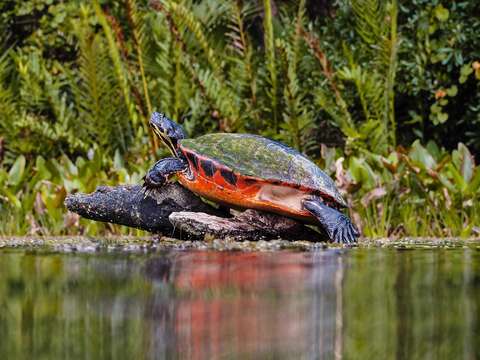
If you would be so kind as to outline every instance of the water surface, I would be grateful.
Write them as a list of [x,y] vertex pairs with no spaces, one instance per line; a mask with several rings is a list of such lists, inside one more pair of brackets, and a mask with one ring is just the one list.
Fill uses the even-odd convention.
[[92,254],[56,253],[38,250],[0,250],[0,359],[136,359],[147,358],[170,359],[180,358],[205,359],[335,359],[480,359],[480,252],[474,249],[434,250],[327,249],[308,253],[286,251],[266,252],[171,251],[162,253],[136,254],[97,252]]

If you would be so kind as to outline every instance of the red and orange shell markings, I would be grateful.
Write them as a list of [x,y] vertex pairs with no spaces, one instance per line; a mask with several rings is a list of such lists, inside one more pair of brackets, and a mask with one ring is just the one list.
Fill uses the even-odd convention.
[[[273,202],[268,199],[263,199],[259,195],[264,186],[271,186],[284,187],[280,184],[272,184],[264,180],[238,174],[233,174],[231,169],[228,168],[220,163],[193,153],[185,149],[181,149],[188,161],[193,177],[191,178],[186,174],[179,174],[179,182],[184,186],[193,192],[199,195],[215,202],[239,208],[249,208],[267,211],[301,219],[309,221],[315,220],[308,211],[290,206],[286,203],[279,201]],[[309,196],[301,189],[291,190],[296,191],[303,196]],[[209,165],[206,172],[204,164]],[[230,174],[230,178],[226,178],[225,174]],[[233,175],[235,181],[230,180]]]

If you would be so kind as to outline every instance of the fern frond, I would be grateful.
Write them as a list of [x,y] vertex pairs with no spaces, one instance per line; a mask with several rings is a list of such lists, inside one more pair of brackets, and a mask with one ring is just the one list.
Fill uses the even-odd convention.
[[[383,126],[387,132],[389,141],[395,146],[396,142],[396,123],[394,111],[394,86],[397,63],[398,40],[397,35],[397,27],[398,9],[397,0],[392,0],[388,2],[383,2],[379,0],[351,0],[352,8],[354,12],[356,20],[356,31],[368,47],[374,57],[373,60],[377,73],[381,76],[376,78],[381,81],[383,88],[382,102],[376,102],[373,104],[380,107],[374,109],[383,116],[379,119],[385,124]],[[376,94],[373,97],[377,98]]]
[[230,131],[235,129],[238,125],[238,119],[240,118],[239,109],[240,105],[238,96],[229,88],[223,85],[211,71],[193,67],[192,72],[199,84],[202,88],[208,100],[212,103],[215,110],[219,111],[220,115],[219,115],[223,120],[225,128],[224,130]]
[[[143,124],[148,124],[148,118],[153,111],[150,98],[149,89],[145,72],[144,58],[145,38],[145,24],[138,12],[136,0],[126,0],[127,17],[129,21],[133,39],[133,45],[135,49],[138,68],[140,72],[141,80],[143,91],[144,102],[147,108],[142,110]],[[152,132],[148,132],[148,134],[152,148],[154,154],[158,148],[158,141],[156,136]]]
[[201,47],[208,63],[217,76],[221,76],[221,66],[217,59],[218,57],[214,50],[210,45],[202,25],[195,17],[191,11],[181,4],[171,1],[167,1],[165,4],[166,10],[171,12],[174,16],[173,17],[177,23],[177,26],[184,24],[192,33]]
[[335,97],[332,97],[332,94],[324,90],[320,86],[316,91],[314,95],[315,97],[315,104],[327,113],[333,120],[333,124],[340,128],[340,129],[346,137],[352,140],[356,140],[359,136],[359,134],[355,127],[352,127],[350,123],[351,119],[350,117],[350,113],[347,113],[341,109],[338,105]]
[[0,137],[2,137],[2,141],[8,141],[17,138],[17,129],[14,125],[15,123],[15,119],[18,119],[17,108],[14,93],[7,79],[11,71],[11,64],[10,51],[5,51],[0,57],[0,118],[2,119],[0,122]]
[[344,133],[344,134],[353,138],[357,137],[356,126],[348,109],[347,104],[340,91],[336,82],[334,72],[325,54],[322,50],[318,39],[315,35],[302,29],[301,33],[308,46],[309,46],[320,65],[323,74],[327,80],[329,86],[333,92],[338,109],[334,110],[330,107],[331,102],[323,91],[320,91],[317,95],[317,102],[320,106],[325,105],[325,109],[331,116]]
[[145,73],[144,58],[144,42],[145,24],[142,22],[140,14],[138,12],[137,7],[136,0],[126,0],[127,15],[130,25],[130,30],[132,31],[133,41],[134,46],[136,53],[136,58],[138,62],[138,67],[140,71],[143,89],[145,100],[147,107],[147,113],[150,114],[152,113],[152,107]]
[[292,27],[291,34],[285,42],[283,39],[277,40],[281,45],[281,47],[286,69],[286,85],[283,90],[285,107],[283,113],[284,122],[280,125],[284,131],[281,139],[301,151],[305,151],[307,140],[307,136],[311,131],[313,124],[313,115],[306,100],[306,95],[299,86],[298,69],[298,65],[301,55],[300,49],[301,41],[301,30],[303,26],[305,10],[305,1],[301,0],[299,6],[296,19]]
[[236,94],[244,99],[244,104],[252,115],[250,119],[244,119],[248,128],[248,123],[253,121],[253,127],[257,129],[260,125],[260,120],[258,116],[258,112],[250,111],[256,107],[257,99],[257,73],[254,68],[252,44],[244,27],[244,23],[246,19],[259,11],[258,7],[253,6],[250,4],[243,4],[240,0],[230,1],[229,14],[229,21],[227,25],[228,30],[225,35],[230,41],[228,48],[231,54],[228,59],[233,63],[229,68],[230,87],[236,92]]
[[279,125],[277,111],[279,101],[278,100],[277,70],[275,50],[275,41],[274,37],[273,24],[271,0],[263,0],[264,8],[264,20],[263,24],[264,28],[264,40],[266,63],[266,67],[269,74],[268,81],[270,85],[270,90],[268,93],[271,103],[270,107],[273,119],[273,132],[277,134]]
[[398,61],[398,49],[399,45],[397,24],[398,18],[398,7],[397,0],[392,0],[389,11],[390,23],[390,31],[388,43],[388,53],[389,55],[387,72],[386,77],[386,85],[385,87],[387,106],[386,105],[389,122],[391,127],[392,146],[396,146],[396,133],[397,127],[395,115],[395,92],[394,88]]
[[12,90],[8,85],[8,81],[7,78],[10,73],[11,61],[9,51],[5,51],[0,57],[0,117],[5,120],[0,121],[0,128],[4,129],[9,126],[6,120],[11,118],[15,112],[15,108],[14,97]]
[[[171,30],[175,37],[175,41],[182,50],[183,56],[181,59],[183,66],[197,83],[209,102],[213,105],[213,108],[221,113],[221,117],[223,121],[220,125],[223,130],[227,131],[231,131],[236,129],[239,123],[239,96],[228,87],[228,83],[224,79],[223,73],[219,72],[220,66],[213,55],[214,51],[209,45],[202,31],[200,23],[195,19],[192,13],[182,6],[169,2],[166,9],[158,3],[155,7],[164,12],[170,23]],[[204,50],[209,67],[205,68],[201,66],[201,57],[193,55],[185,50],[187,47],[187,40],[178,29],[179,24],[182,27],[182,23],[194,33],[196,39]],[[176,23],[172,14],[177,16],[181,21]]]
[[117,148],[126,151],[128,145],[132,140],[133,136],[131,126],[127,119],[121,113],[125,110],[124,101],[120,95],[122,91],[117,84],[116,75],[112,68],[112,63],[103,37],[99,34],[94,33],[88,26],[89,11],[85,6],[80,22],[74,25],[75,32],[78,39],[79,47],[78,72],[71,75],[72,92],[74,96],[77,110],[81,121],[81,125],[76,124],[77,128],[77,136],[82,139],[87,139],[91,138],[90,142],[96,142],[113,153]]
[[385,33],[384,26],[385,21],[384,14],[384,2],[380,0],[352,0],[351,5],[355,15],[356,21],[356,28],[357,32],[362,38],[364,42],[371,46],[375,46]]
[[[123,63],[121,59],[120,51],[117,45],[111,28],[97,0],[93,0],[94,9],[99,22],[102,27],[107,40],[110,56],[112,60],[117,80],[121,88],[128,113],[134,127],[138,127],[138,115],[135,110],[135,106],[132,100],[131,100],[129,83],[126,71]],[[144,130],[147,131],[148,127]]]

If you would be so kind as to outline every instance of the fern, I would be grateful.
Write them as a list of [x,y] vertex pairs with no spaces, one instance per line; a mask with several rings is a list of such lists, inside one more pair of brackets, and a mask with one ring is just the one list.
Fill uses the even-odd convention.
[[231,1],[229,22],[227,25],[229,31],[225,33],[226,36],[230,41],[227,46],[231,53],[231,59],[233,62],[233,68],[241,67],[241,69],[235,75],[239,76],[240,83],[247,85],[250,89],[250,95],[253,103],[256,103],[256,76],[252,57],[253,51],[249,37],[244,27],[244,21],[259,11],[258,9],[250,4],[243,5],[238,1]]
[[7,133],[11,127],[8,120],[15,118],[16,109],[13,92],[11,88],[7,85],[8,81],[7,79],[11,71],[11,66],[10,51],[5,51],[0,57],[0,117],[3,121],[0,121],[0,128],[2,133]]
[[15,120],[19,118],[18,111],[18,107],[15,101],[14,91],[13,90],[8,79],[12,71],[12,63],[10,54],[10,50],[3,53],[0,57],[0,134],[2,146],[2,155],[0,160],[0,164],[4,158],[3,147],[5,141],[6,148],[12,151],[17,151],[14,140],[19,138],[19,130],[17,126],[15,126]]
[[143,89],[144,93],[145,101],[147,105],[147,108],[149,115],[152,111],[152,107],[149,94],[146,76],[145,72],[144,59],[144,51],[145,43],[143,34],[146,32],[145,28],[145,24],[142,20],[141,15],[138,13],[136,1],[134,0],[126,0],[127,14],[131,29],[133,37],[133,42],[136,52],[139,70],[141,76]]
[[373,48],[378,45],[378,40],[384,36],[385,30],[384,24],[385,20],[384,16],[385,12],[385,5],[383,1],[375,0],[352,0],[351,5],[355,15],[356,21],[356,29],[358,34],[360,35],[364,42]]
[[165,31],[165,28],[170,26],[164,14],[160,12],[156,12],[149,25],[152,32],[152,47],[151,52],[154,59],[147,68],[150,79],[152,91],[152,103],[162,111],[167,113],[174,118],[178,118],[178,110],[180,107],[180,99],[181,93],[179,90],[182,83],[181,75],[181,71],[177,71],[177,66],[179,69],[179,46],[175,46],[173,31]]
[[[191,12],[181,5],[172,2],[168,2],[165,8],[160,6],[159,10],[163,10],[171,22],[170,26],[176,35],[176,40],[177,44],[182,50],[184,55],[182,58],[183,65],[200,87],[200,89],[206,96],[206,100],[210,102],[214,110],[220,111],[220,118],[223,120],[220,126],[223,130],[230,131],[237,129],[239,122],[239,103],[237,94],[229,88],[228,84],[225,80],[220,65],[216,59],[215,51],[210,45],[200,23]],[[196,42],[200,45],[203,50],[203,58],[200,54],[196,56],[186,52],[188,39],[185,34],[180,30],[183,26],[187,28],[194,34]],[[202,59],[205,59],[207,67],[202,66]]]
[[[125,105],[128,111],[129,117],[134,127],[138,127],[138,115],[135,109],[135,106],[131,99],[129,83],[128,77],[122,61],[119,48],[116,43],[112,30],[97,0],[93,0],[94,9],[99,22],[102,27],[107,40],[110,56],[112,60],[117,80],[121,88]],[[144,130],[147,131],[147,126]]]
[[166,4],[167,11],[173,13],[175,19],[178,19],[177,26],[185,24],[185,25],[192,33],[194,35],[197,42],[201,47],[208,63],[216,74],[216,76],[221,76],[222,72],[220,63],[217,61],[218,56],[208,42],[205,32],[202,25],[188,9],[182,5],[171,1],[167,1]]
[[[111,70],[112,65],[104,38],[94,32],[88,25],[89,8],[83,7],[82,11],[83,15],[81,21],[75,24],[75,30],[79,43],[78,72],[71,73],[72,92],[74,96],[79,116],[82,122],[77,127],[77,133],[80,138],[87,139],[91,136],[94,143],[98,143],[104,148],[110,149],[112,153],[118,148],[125,152],[133,139],[133,135],[131,125],[122,114],[125,109],[121,95],[122,91],[116,83],[115,73]],[[78,81],[74,81],[74,77],[78,77]]]
[[277,74],[277,68],[275,52],[275,43],[273,27],[272,11],[271,0],[263,0],[264,8],[264,39],[265,53],[266,67],[269,74],[268,81],[271,87],[268,93],[271,103],[270,107],[273,120],[273,130],[275,134],[278,132],[278,127],[279,127],[277,111],[278,111],[278,97]]
[[305,1],[301,0],[299,6],[296,20],[291,28],[291,34],[287,40],[289,41],[280,41],[286,67],[286,85],[284,88],[284,98],[285,108],[283,114],[284,122],[281,126],[283,130],[282,139],[285,142],[302,151],[306,151],[306,135],[309,134],[313,124],[313,117],[306,100],[304,93],[299,85],[298,72],[298,65],[301,55],[301,31],[304,22],[305,8]]
[[[149,117],[153,110],[150,98],[149,89],[146,76],[144,61],[144,48],[146,47],[145,43],[146,43],[144,34],[148,32],[145,29],[145,23],[142,17],[138,12],[136,0],[126,0],[126,11],[130,26],[130,29],[132,33],[133,43],[135,49],[138,68],[140,73],[144,99],[147,108],[142,111],[142,115],[144,119],[145,125],[148,121],[147,117]],[[157,137],[150,132],[148,132],[153,152],[157,150],[158,146]]]
[[331,93],[327,93],[322,87],[316,88],[315,97],[316,103],[332,117],[333,121],[352,142],[359,136],[356,126],[353,120],[352,115],[348,109],[347,103],[342,94],[335,78],[335,74],[325,54],[322,50],[318,39],[315,35],[302,29],[301,33],[304,39],[310,48],[314,55],[320,65],[322,73],[326,80],[328,86],[331,90]]
[[398,4],[396,0],[385,2],[378,0],[352,0],[351,4],[356,18],[356,30],[359,35],[367,46],[366,48],[372,56],[375,67],[371,75],[377,78],[383,86],[382,102],[375,102],[376,110],[376,114],[382,114],[378,119],[383,122],[383,126],[388,135],[387,139],[394,147],[396,143],[396,123],[394,111],[394,87],[397,62],[398,39],[397,30]]
[[253,58],[253,50],[251,42],[247,33],[244,27],[244,22],[259,12],[259,8],[248,4],[243,4],[237,0],[230,3],[226,37],[231,41],[228,44],[230,65],[229,72],[230,85],[239,97],[243,98],[243,105],[246,111],[242,113],[251,115],[241,118],[245,128],[256,129],[261,126],[258,111],[255,111],[257,103],[257,75],[254,67]]
[[237,95],[229,88],[220,83],[213,73],[208,70],[192,67],[192,73],[201,87],[209,102],[213,104],[215,110],[220,112],[219,116],[223,121],[224,130],[232,130],[236,125],[236,120],[240,117],[238,112],[239,106]]

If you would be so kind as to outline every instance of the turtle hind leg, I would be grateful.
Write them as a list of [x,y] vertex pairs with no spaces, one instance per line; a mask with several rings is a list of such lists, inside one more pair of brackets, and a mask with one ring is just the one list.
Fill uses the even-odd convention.
[[158,161],[149,169],[147,173],[144,177],[144,182],[143,187],[147,190],[160,187],[167,183],[170,176],[178,172],[186,170],[188,166],[186,162],[183,159],[175,157],[168,157],[170,158],[165,158]]
[[325,204],[320,200],[312,199],[310,200],[304,200],[303,203],[304,208],[317,218],[324,230],[332,241],[338,243],[355,243],[357,238],[360,234],[349,218],[339,211]]

